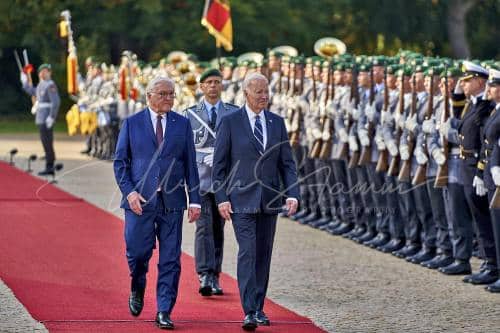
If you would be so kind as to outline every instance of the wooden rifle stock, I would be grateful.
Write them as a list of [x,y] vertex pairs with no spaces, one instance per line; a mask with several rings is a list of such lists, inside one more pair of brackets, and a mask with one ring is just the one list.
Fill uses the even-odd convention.
[[490,203],[490,209],[500,209],[500,187],[497,186],[492,199]]
[[[411,182],[411,161],[413,153],[415,143],[415,139],[414,135],[410,132],[408,136],[408,147],[409,155],[408,160],[403,160],[400,171],[397,179],[401,182]],[[417,102],[416,83],[416,79],[415,74],[413,74],[412,97],[412,102],[409,117],[413,117],[417,111]]]
[[[361,153],[359,161],[359,165],[362,166],[368,165],[371,161],[372,149],[372,140],[370,140],[369,145],[361,147]],[[374,85],[373,68],[370,71],[370,92],[369,105],[364,107],[376,107],[373,105],[375,96]],[[367,131],[369,139],[373,139],[374,126],[373,121],[368,121],[367,126],[368,124]]]
[[[441,135],[442,145],[442,150],[445,157],[445,164],[438,166],[438,168],[434,185],[435,188],[441,188],[447,186],[448,182],[448,151],[449,147],[448,146],[448,142],[447,138]],[[443,111],[441,115],[441,122],[442,124],[446,123],[449,117],[449,95],[448,78],[447,73],[448,69],[446,67],[445,72],[445,86],[444,107]]]
[[[386,149],[380,150],[379,151],[379,157],[377,161],[376,168],[376,172],[386,172],[389,168],[389,155],[387,151],[387,147]],[[385,71],[384,74],[384,112],[388,112],[389,106],[389,89],[387,85],[387,71]]]
[[329,96],[328,94],[328,99],[325,103],[325,121],[323,125],[322,138],[322,145],[320,153],[320,159],[330,159],[333,143],[333,135],[334,125],[332,117],[328,113],[327,107],[331,102],[333,105],[333,101],[335,96],[335,86],[333,78],[333,70],[329,66],[329,73],[330,81],[327,87],[331,89]]

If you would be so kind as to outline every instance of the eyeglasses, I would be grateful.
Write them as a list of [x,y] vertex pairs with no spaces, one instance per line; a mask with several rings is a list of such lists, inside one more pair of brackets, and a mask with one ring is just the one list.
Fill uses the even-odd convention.
[[149,92],[152,94],[156,94],[160,96],[160,98],[174,98],[176,97],[176,93],[174,92]]

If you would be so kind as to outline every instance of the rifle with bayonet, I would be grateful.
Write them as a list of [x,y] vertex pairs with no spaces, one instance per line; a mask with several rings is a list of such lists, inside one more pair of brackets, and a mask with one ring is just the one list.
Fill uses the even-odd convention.
[[[353,83],[351,87],[351,97],[354,97],[354,107],[356,110],[359,106],[360,99],[357,78],[357,74],[353,76]],[[353,150],[350,158],[348,164],[348,169],[352,169],[358,166],[360,156],[359,147],[359,142],[358,145],[358,150]],[[349,133],[351,128],[355,128],[356,130],[357,124],[357,120],[349,116],[351,120],[349,125],[348,132]],[[357,138],[354,139],[357,140]]]
[[[371,149],[373,134],[375,128],[373,120],[368,120],[367,125],[367,133],[369,139],[369,145],[361,147],[361,154],[359,160],[359,165],[362,166],[368,165],[371,161]],[[370,108],[375,108],[374,102],[375,98],[374,81],[373,72],[373,68],[370,71],[370,86],[369,95],[370,93],[369,101],[369,105],[365,105],[365,107]]]
[[294,97],[293,98],[295,102],[294,105],[294,109],[291,122],[291,126],[290,143],[292,147],[297,147],[299,144],[300,136],[300,132],[301,128],[300,128],[302,117],[302,112],[301,107],[297,100],[299,99],[303,92],[304,84],[304,66],[299,64],[299,68],[295,67],[294,71],[300,70],[301,74],[300,85],[297,92],[295,87],[296,83],[295,77],[296,71],[294,74],[294,79],[293,83],[294,87],[293,92]]
[[[317,89],[316,80],[316,76],[314,68],[312,70],[312,99],[310,103],[310,112],[313,114],[319,114],[320,110],[318,103]],[[316,142],[316,138],[313,143],[313,145],[309,153],[309,158],[313,159],[319,157],[320,150],[317,143]]]
[[[332,139],[333,135],[334,125],[333,119],[335,91],[335,84],[333,78],[333,70],[329,69],[330,82],[329,86],[330,92],[328,100],[325,103],[325,108],[323,125],[322,132],[322,143],[320,155],[321,159],[330,159],[333,143]],[[329,107],[331,107],[333,111],[330,115],[328,111]]]
[[[440,138],[442,143],[442,151],[445,157],[445,161],[443,165],[439,165],[438,168],[434,185],[435,188],[441,188],[447,186],[448,182],[448,162],[447,164],[448,156],[448,141],[446,136],[440,134]],[[449,89],[448,82],[447,69],[445,69],[445,80],[444,84],[445,88],[444,104],[444,108],[441,115],[441,125],[447,122],[450,115],[449,108],[450,108],[449,101]]]
[[[424,164],[419,164],[416,171],[412,181],[412,186],[417,186],[423,184],[426,180],[427,162]],[[434,105],[433,101],[434,97],[434,91],[433,87],[434,83],[434,76],[433,74],[429,76],[431,81],[430,84],[430,95],[428,101],[427,108],[426,112],[424,116],[424,121],[431,119],[433,112]],[[423,135],[422,149],[422,153],[426,155],[427,139],[427,135],[425,132]]]
[[[384,150],[379,150],[379,156],[376,167],[376,171],[379,172],[385,172],[387,171],[389,166],[388,163],[388,153],[387,148],[382,149]],[[384,98],[383,111],[385,112],[389,112],[389,89],[387,85],[387,71],[385,71],[384,76]]]
[[[411,130],[408,134],[408,147],[409,155],[407,160],[403,160],[398,177],[399,182],[410,182],[411,170],[411,161],[415,144],[415,137]],[[408,115],[408,119],[416,115],[417,111],[417,103],[416,80],[416,76],[414,72],[412,80],[413,80],[412,89],[411,105],[410,114]]]
[[[325,95],[323,106],[319,108],[320,112],[320,130],[322,134],[324,131],[324,125],[327,117],[326,111],[326,107],[328,103],[330,90],[329,88],[331,83],[331,69],[329,65],[327,80],[327,83],[325,87]],[[320,138],[316,138],[313,144],[311,152],[311,158],[319,158],[322,151],[322,145],[323,141],[321,137]]]
[[[397,110],[399,117],[403,117],[405,108],[405,90],[404,69],[401,72],[401,87],[398,98],[399,99],[398,104],[398,110]],[[390,176],[394,177],[398,176],[400,164],[400,155],[398,154],[392,157],[387,174]],[[399,144],[402,133],[403,130],[398,126],[395,119],[395,126],[396,130],[395,137],[395,143],[398,148]]]

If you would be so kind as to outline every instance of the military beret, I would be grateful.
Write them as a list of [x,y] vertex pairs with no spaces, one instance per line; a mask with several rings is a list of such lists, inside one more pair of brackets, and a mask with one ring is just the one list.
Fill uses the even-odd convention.
[[440,77],[443,78],[446,76],[449,77],[460,77],[462,73],[458,67],[449,67],[448,69],[442,72],[441,71]]
[[384,56],[374,56],[372,60],[372,65],[375,66],[385,66],[386,62],[386,60]]
[[412,76],[412,68],[409,66],[404,66],[398,71],[398,75],[401,76],[401,75],[405,76],[410,77]]
[[199,80],[200,83],[204,82],[205,79],[211,76],[217,76],[222,78],[222,74],[221,73],[218,69],[212,68],[210,69],[208,69],[203,72],[200,77]]
[[399,66],[395,64],[392,64],[386,67],[387,74],[391,75],[395,75],[398,71],[400,67]]
[[334,68],[334,70],[339,71],[345,71],[346,65],[345,67],[345,63],[341,62],[340,62],[336,64]]
[[369,72],[371,69],[371,64],[361,64],[358,69],[359,69],[359,72]]
[[49,69],[47,70],[51,71],[51,65],[47,63],[45,63],[41,64],[38,68],[38,73],[44,69]]

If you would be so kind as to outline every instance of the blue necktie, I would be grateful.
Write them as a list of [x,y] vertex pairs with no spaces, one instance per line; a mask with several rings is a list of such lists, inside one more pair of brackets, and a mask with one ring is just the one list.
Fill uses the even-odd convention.
[[157,118],[156,129],[156,136],[157,142],[159,147],[163,141],[163,133],[162,120],[162,116],[160,115],[159,114]]
[[211,113],[210,126],[212,129],[215,129],[216,125],[217,117],[216,109],[214,105],[211,109]]
[[256,115],[255,120],[254,131],[254,135],[257,140],[257,141],[259,144],[259,153],[262,155],[264,151],[263,129],[262,126],[261,122],[260,117],[259,115]]

